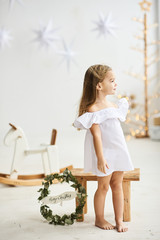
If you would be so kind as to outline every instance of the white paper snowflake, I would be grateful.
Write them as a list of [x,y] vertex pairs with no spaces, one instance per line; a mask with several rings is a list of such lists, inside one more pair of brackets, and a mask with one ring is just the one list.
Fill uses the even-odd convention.
[[117,29],[118,28],[116,24],[114,22],[112,18],[112,14],[111,12],[106,16],[104,16],[103,13],[99,13],[99,20],[97,21],[92,21],[96,24],[96,28],[93,29],[93,31],[98,31],[99,34],[98,37],[102,35],[102,36],[106,37],[108,35],[112,35],[116,37],[117,37],[116,32],[115,34],[115,29]]
[[58,53],[58,54],[62,56],[62,61],[60,63],[64,62],[65,61],[66,61],[68,73],[70,71],[70,67],[72,62],[77,65],[76,61],[75,60],[75,56],[77,53],[72,50],[73,42],[73,40],[68,46],[64,40],[63,41],[63,46],[64,50],[56,52]]
[[10,42],[12,39],[12,38],[9,31],[3,27],[1,28],[0,29],[0,49],[4,49],[5,46],[9,47],[10,46]]
[[32,41],[36,41],[42,49],[43,48],[47,49],[51,48],[55,48],[55,41],[59,40],[60,38],[57,34],[57,32],[59,28],[54,28],[52,27],[53,23],[52,25],[52,20],[50,20],[47,25],[45,25],[41,23],[40,24],[40,28],[38,30],[34,30],[35,35],[36,33],[36,38]]
[[19,5],[24,6],[23,2],[21,1],[23,0],[9,0],[9,10],[11,10],[15,2],[17,2]]

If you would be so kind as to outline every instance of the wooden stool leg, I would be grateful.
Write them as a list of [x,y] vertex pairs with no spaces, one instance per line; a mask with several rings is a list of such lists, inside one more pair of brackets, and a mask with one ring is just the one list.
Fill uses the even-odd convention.
[[[85,180],[83,180],[82,185],[86,190],[86,195],[87,193],[87,181]],[[86,202],[83,209],[85,215],[87,212],[87,196],[85,202],[86,200]]]
[[[84,221],[84,214],[88,213],[87,212],[87,199],[86,197],[86,202],[83,209],[83,213],[79,216],[83,217],[81,219],[77,219],[77,222],[81,222]],[[82,178],[77,178],[77,179],[82,186],[85,187],[86,191],[86,195],[87,193],[87,181],[81,177]],[[76,198],[76,208],[78,205],[78,198]]]
[[[82,214],[79,214],[79,217],[81,217],[81,219],[76,219],[77,222],[83,222],[84,220],[84,210]],[[78,205],[78,198],[76,196],[76,208]]]
[[123,221],[128,222],[126,221],[131,221],[131,216],[130,201],[130,181],[123,181],[123,186],[124,202],[124,210],[123,217]]

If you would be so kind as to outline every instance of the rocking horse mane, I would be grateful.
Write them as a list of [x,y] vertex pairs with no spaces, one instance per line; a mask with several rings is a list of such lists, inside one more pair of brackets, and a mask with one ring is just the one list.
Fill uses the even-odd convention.
[[18,130],[17,129],[13,124],[9,123],[9,124],[14,130]]

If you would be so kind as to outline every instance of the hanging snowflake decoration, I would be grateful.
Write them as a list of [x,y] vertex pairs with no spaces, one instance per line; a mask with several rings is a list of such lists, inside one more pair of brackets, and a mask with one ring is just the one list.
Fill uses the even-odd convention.
[[9,0],[9,10],[11,10],[15,2],[17,2],[19,5],[24,6],[22,0]]
[[72,50],[73,42],[73,40],[68,46],[64,40],[63,41],[63,46],[64,50],[60,51],[58,51],[58,54],[62,56],[63,59],[62,59],[61,63],[65,61],[66,61],[68,73],[70,71],[70,67],[72,62],[76,64],[77,65],[76,61],[75,60],[75,56],[77,53]]
[[1,50],[4,49],[5,46],[9,47],[10,45],[10,40],[12,40],[12,37],[10,36],[10,32],[6,29],[3,27],[1,28],[0,29],[0,48]]
[[59,40],[60,38],[57,34],[57,32],[59,28],[53,28],[52,25],[53,25],[51,20],[50,20],[47,25],[45,25],[41,23],[40,24],[40,28],[38,30],[34,30],[35,35],[36,33],[36,37],[33,41],[37,42],[41,48],[44,48],[48,50],[50,48],[55,48],[55,41]]
[[115,32],[115,31],[118,27],[117,26],[114,22],[112,18],[112,14],[110,13],[106,16],[103,15],[103,13],[99,13],[99,20],[97,21],[93,21],[95,25],[96,23],[96,28],[93,29],[93,31],[98,31],[99,34],[98,37],[102,35],[102,36],[106,37],[108,35],[114,35],[112,36],[117,37],[116,33]]

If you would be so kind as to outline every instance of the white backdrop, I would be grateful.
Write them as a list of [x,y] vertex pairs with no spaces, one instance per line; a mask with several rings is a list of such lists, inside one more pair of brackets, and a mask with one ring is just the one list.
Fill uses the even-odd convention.
[[[12,8],[9,12],[8,9],[9,1],[0,0],[0,27],[4,27],[10,30],[13,38],[11,42],[11,47],[3,49],[0,54],[0,149],[4,149],[3,142],[3,138],[9,127],[9,122],[22,127],[28,139],[30,145],[37,145],[43,142],[50,141],[50,136],[52,128],[56,128],[58,131],[57,143],[60,149],[61,166],[76,161],[75,164],[80,165],[83,157],[83,140],[78,145],[76,139],[80,137],[84,138],[84,132],[76,131],[72,126],[78,106],[79,101],[82,91],[83,78],[86,70],[90,65],[100,63],[110,65],[115,72],[118,85],[117,93],[126,94],[139,94],[140,99],[143,94],[143,83],[136,79],[129,76],[125,75],[124,71],[132,70],[132,71],[143,74],[143,56],[139,53],[130,49],[131,46],[136,46],[138,41],[132,35],[139,35],[142,28],[141,24],[132,21],[132,17],[137,17],[142,18],[143,14],[139,5],[140,0],[136,0],[132,1],[124,0],[119,1],[115,0],[55,0],[22,0],[23,6],[15,2]],[[59,27],[58,34],[69,44],[74,38],[73,50],[78,54],[74,56],[77,64],[71,63],[70,72],[67,71],[66,62],[59,64],[61,60],[61,56],[57,55],[53,49],[49,52],[39,49],[37,44],[31,42],[35,37],[34,30],[39,28],[39,22],[42,21],[46,25],[51,18],[53,21],[53,27]],[[112,36],[102,37],[97,37],[98,33],[91,30],[96,27],[93,21],[97,21],[99,12],[101,12],[106,16],[110,11],[118,27],[117,33],[118,39]],[[157,7],[158,1],[154,0],[148,20],[151,23],[157,21]],[[6,156],[10,158],[6,149],[0,156],[2,161]],[[62,41],[57,41],[57,49],[63,49]],[[156,36],[156,31],[151,31],[150,38],[154,40]],[[151,70],[154,75],[155,67]]]

